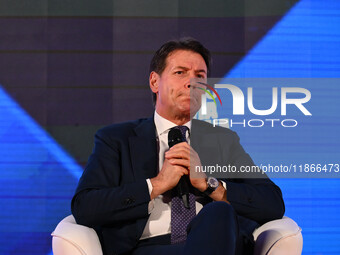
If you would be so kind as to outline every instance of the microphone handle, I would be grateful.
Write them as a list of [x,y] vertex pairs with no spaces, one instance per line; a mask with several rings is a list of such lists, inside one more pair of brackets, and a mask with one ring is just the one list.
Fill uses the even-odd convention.
[[182,200],[185,208],[190,209],[189,200],[189,184],[188,186],[189,181],[189,177],[186,175],[184,176],[182,176],[178,184],[177,185],[177,189],[178,195],[182,197]]
[[[185,175],[183,176],[182,176],[178,183],[176,187],[177,195],[178,195],[183,198],[182,199],[185,208],[190,209],[189,200],[189,190],[190,192],[189,185],[190,181],[189,176]],[[181,142],[187,141],[186,140],[179,129],[172,129],[169,131],[168,138],[168,142],[169,148]]]

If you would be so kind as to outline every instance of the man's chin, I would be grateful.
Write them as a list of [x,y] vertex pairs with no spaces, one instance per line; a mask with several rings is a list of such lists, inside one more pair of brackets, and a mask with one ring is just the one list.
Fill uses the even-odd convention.
[[180,105],[179,109],[183,116],[185,116],[188,118],[192,119],[199,110],[201,106],[196,102],[193,102],[193,100],[189,98],[187,99],[189,100],[184,100],[179,103],[178,105]]
[[194,109],[189,107],[189,108],[184,110],[183,108],[181,111],[181,116],[186,117],[184,118],[189,119],[190,117],[190,120],[193,118],[198,111],[200,109],[194,108]]

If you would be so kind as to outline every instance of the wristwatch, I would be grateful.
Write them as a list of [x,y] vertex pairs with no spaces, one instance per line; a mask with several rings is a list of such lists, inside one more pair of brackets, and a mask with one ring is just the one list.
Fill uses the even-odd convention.
[[209,196],[210,194],[216,190],[219,185],[219,181],[216,178],[212,177],[208,177],[207,181],[208,187],[205,191],[203,191],[204,194]]

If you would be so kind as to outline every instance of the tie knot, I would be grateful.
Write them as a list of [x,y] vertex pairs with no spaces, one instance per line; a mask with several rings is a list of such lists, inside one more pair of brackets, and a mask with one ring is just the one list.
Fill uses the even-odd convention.
[[182,136],[185,141],[187,141],[186,136],[186,132],[190,129],[186,126],[176,126],[172,128],[177,129],[181,131]]

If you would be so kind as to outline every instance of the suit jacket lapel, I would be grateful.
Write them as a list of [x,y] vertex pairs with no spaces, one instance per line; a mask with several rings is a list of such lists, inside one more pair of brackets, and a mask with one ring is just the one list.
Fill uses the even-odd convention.
[[135,129],[136,136],[129,138],[130,151],[131,159],[134,175],[136,179],[144,179],[151,178],[156,176],[158,172],[157,166],[158,162],[157,149],[156,134],[154,122],[153,118],[149,118],[149,119],[142,121]]

